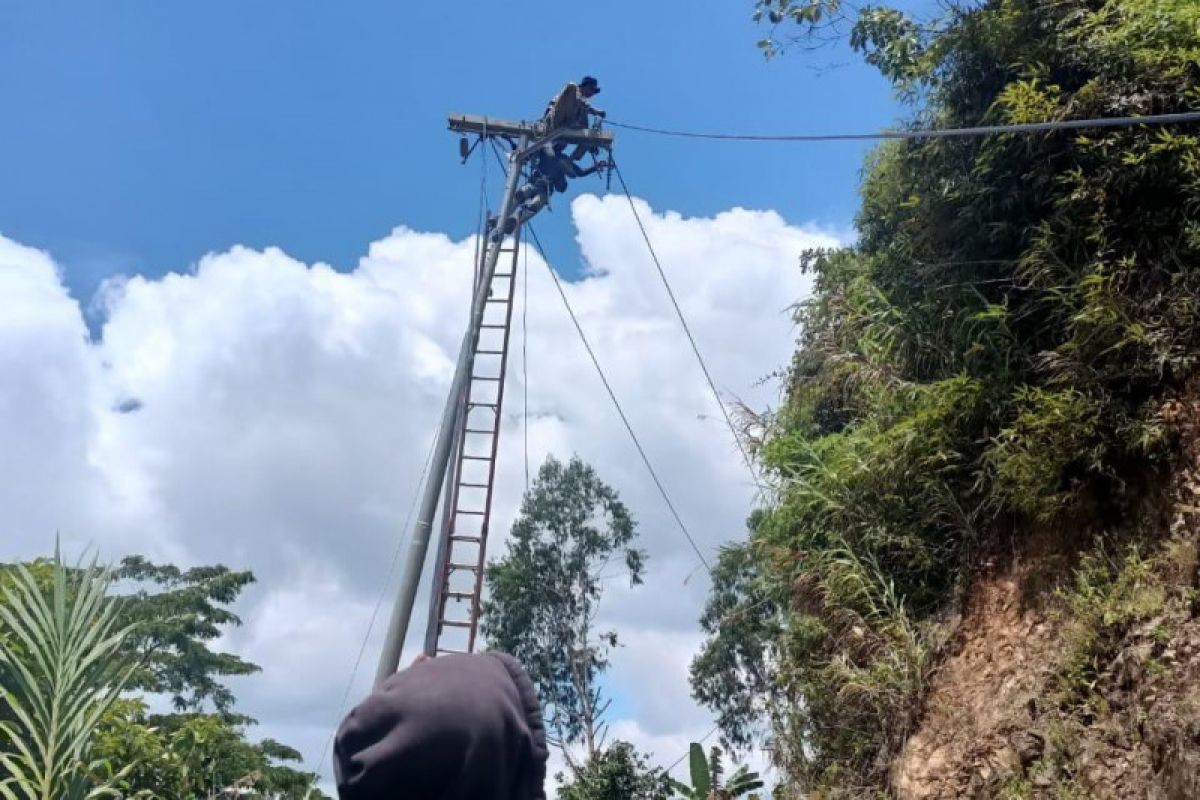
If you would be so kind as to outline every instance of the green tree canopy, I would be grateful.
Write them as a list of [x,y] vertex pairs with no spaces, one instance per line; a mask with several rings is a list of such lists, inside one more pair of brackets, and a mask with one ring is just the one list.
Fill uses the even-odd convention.
[[[1160,472],[1173,464],[1177,434],[1170,408],[1195,374],[1200,345],[1200,142],[1196,127],[1144,127],[890,142],[867,160],[854,247],[807,254],[802,265],[815,276],[815,295],[797,308],[802,337],[790,369],[787,403],[772,420],[761,458],[780,488],[765,512],[753,520],[749,549],[761,588],[718,582],[711,608],[736,608],[759,590],[780,603],[778,615],[756,626],[727,626],[713,632],[693,671],[693,687],[729,724],[727,739],[738,740],[737,722],[781,692],[795,699],[772,725],[776,757],[799,790],[883,786],[890,758],[915,723],[929,668],[932,626],[966,583],[974,558],[1030,523],[1118,524]],[[756,5],[781,46],[816,44],[825,35],[842,35],[888,78],[911,107],[914,127],[943,127],[1179,112],[1200,108],[1200,4],[1188,0],[994,0],[953,6],[939,19],[916,19],[886,6],[855,8],[826,0],[763,0]],[[778,686],[763,687],[760,669],[775,669]]]
[[213,651],[210,646],[227,627],[241,625],[241,620],[230,609],[245,588],[256,580],[250,571],[234,571],[222,565],[196,567],[184,570],[172,565],[157,565],[137,555],[124,558],[115,573],[127,598],[122,605],[124,621],[137,624],[128,645],[138,654],[141,666],[134,678],[134,687],[149,692],[169,695],[179,711],[201,711],[207,703],[220,712],[229,712],[236,699],[222,680],[227,677],[249,675],[260,668],[232,654]]
[[769,729],[768,720],[782,721],[780,715],[796,700],[777,679],[779,639],[782,629],[779,616],[783,605],[771,596],[771,588],[763,578],[757,561],[747,544],[725,545],[720,551],[712,572],[710,594],[700,621],[702,629],[709,638],[705,647],[692,663],[690,671],[693,694],[698,701],[717,710],[719,727],[728,742],[745,749],[763,737]]
[[315,776],[297,769],[302,757],[298,751],[269,739],[256,743],[248,741],[243,727],[222,714],[187,713],[159,716],[150,714],[141,699],[128,698],[120,700],[107,715],[99,730],[96,753],[110,763],[129,765],[129,771],[118,784],[127,795],[139,793],[164,800],[207,797],[217,790],[238,787],[243,796],[275,798],[279,800],[322,800],[326,796],[318,790],[309,791]]
[[661,769],[649,765],[648,759],[627,742],[616,741],[591,759],[571,781],[561,786],[558,793],[558,800],[668,800],[673,795],[669,780]]
[[566,746],[583,742],[589,758],[599,752],[604,704],[596,680],[607,665],[607,653],[618,644],[616,632],[597,629],[596,617],[608,572],[628,577],[631,586],[641,583],[645,557],[634,545],[636,525],[615,491],[599,479],[592,468],[576,458],[565,464],[551,457],[543,464],[531,489],[527,492],[509,538],[505,555],[488,566],[489,598],[484,607],[483,632],[491,646],[511,653],[526,666],[545,707],[551,728],[570,759]]
[[[236,787],[242,795],[294,800],[325,797],[318,790],[308,791],[316,776],[299,769],[300,753],[273,740],[250,741],[246,729],[253,721],[235,711],[236,699],[223,679],[257,672],[260,668],[234,655],[214,651],[209,646],[227,627],[241,622],[229,608],[254,575],[214,565],[182,570],[131,555],[115,570],[69,568],[56,559],[0,567],[0,645],[0,688],[8,692],[9,702],[0,703],[0,725],[7,724],[10,742],[34,742],[28,731],[50,728],[30,726],[14,708],[27,705],[36,712],[42,707],[18,665],[27,663],[35,676],[43,661],[84,677],[95,703],[76,703],[81,710],[95,708],[85,725],[92,734],[62,756],[91,777],[91,783],[131,796],[177,800],[210,796],[215,791]],[[107,615],[66,615],[81,641],[104,643],[107,649],[74,672],[73,661],[87,659],[79,647],[48,660],[36,656],[41,649],[64,647],[72,641],[46,630],[31,632],[25,618],[38,622],[53,619],[53,614],[21,612],[33,601],[62,614],[81,603],[93,607],[99,591]],[[169,697],[178,712],[150,714],[144,701],[128,694],[119,699],[102,677],[116,671],[123,677],[119,685],[129,691],[160,693]],[[103,634],[109,628],[120,631],[121,636]],[[54,719],[62,726],[70,721],[60,716]]]
[[[56,550],[55,558],[42,573],[50,582],[45,590],[31,571],[21,565],[9,570],[0,605],[0,659],[4,672],[0,679],[0,704],[5,712],[0,720],[0,795],[9,800],[78,800],[111,795],[122,776],[95,748],[96,728],[129,680],[135,664],[122,647],[131,629],[120,625],[117,603],[107,595],[112,576],[94,563],[82,569],[67,569]],[[114,765],[127,771],[127,764]]]

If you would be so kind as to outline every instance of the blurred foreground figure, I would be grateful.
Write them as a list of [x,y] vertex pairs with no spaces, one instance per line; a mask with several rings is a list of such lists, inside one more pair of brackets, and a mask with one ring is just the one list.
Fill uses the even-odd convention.
[[499,653],[453,654],[420,661],[387,679],[348,715],[337,732],[334,749],[335,773],[340,800],[543,800],[547,752],[540,704],[528,675],[514,657]]

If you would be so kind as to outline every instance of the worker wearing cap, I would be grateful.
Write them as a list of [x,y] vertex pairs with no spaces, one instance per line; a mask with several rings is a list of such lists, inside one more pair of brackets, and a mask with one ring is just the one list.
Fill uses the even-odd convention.
[[560,128],[587,128],[590,114],[602,118],[606,116],[605,112],[592,106],[589,100],[601,91],[596,77],[588,75],[577,83],[569,82],[562,88],[548,104],[544,117],[548,132]]

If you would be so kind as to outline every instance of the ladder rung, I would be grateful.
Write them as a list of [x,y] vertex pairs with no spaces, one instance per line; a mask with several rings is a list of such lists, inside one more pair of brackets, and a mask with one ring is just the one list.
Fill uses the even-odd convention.
[[492,461],[493,459],[488,456],[481,456],[463,455],[462,458],[466,460],[483,461]]
[[465,564],[451,563],[448,565],[450,569],[460,569],[472,571],[478,571],[479,567],[473,564]]
[[512,278],[514,274],[510,273],[495,273],[492,278]]
[[468,654],[467,651],[458,650],[442,648],[438,648],[437,653],[440,654]]
[[500,350],[476,350],[476,355],[504,355],[506,351]]
[[460,487],[471,488],[475,488],[486,489],[490,488],[488,484],[480,483],[476,483],[460,482]]
[[478,434],[484,434],[493,435],[497,432],[493,429],[468,429],[470,428],[464,430],[465,433]]
[[466,592],[447,592],[447,597],[451,599],[460,600],[474,600],[474,594]]
[[471,378],[473,380],[493,382],[501,381],[499,377],[482,376],[478,375],[472,375]]
[[456,534],[452,534],[449,538],[453,541],[466,542],[477,544],[482,543],[482,538],[478,536],[465,536]]
[[494,409],[498,407],[498,404],[494,403],[478,402],[472,401],[468,403],[471,408],[478,407],[485,407]]
[[487,329],[504,329],[508,327],[507,325],[497,324],[481,324],[480,328]]
[[511,302],[511,298],[489,298],[485,301],[488,303],[494,303],[507,304]]
[[455,514],[471,515],[480,516],[484,516],[486,512],[480,511],[467,510],[459,509],[455,509]]
[[466,628],[468,629],[473,625],[469,622],[465,622],[453,620],[443,620],[441,624],[444,626],[462,628]]

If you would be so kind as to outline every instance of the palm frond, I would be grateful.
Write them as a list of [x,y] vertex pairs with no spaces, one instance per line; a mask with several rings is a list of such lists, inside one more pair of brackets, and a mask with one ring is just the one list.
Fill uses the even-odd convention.
[[0,603],[0,632],[13,646],[0,649],[0,666],[4,666],[7,685],[0,686],[0,697],[12,720],[0,725],[0,763],[6,776],[0,782],[1,800],[90,800],[121,795],[115,786],[122,776],[106,763],[89,758],[92,740],[99,721],[127,683],[135,667],[121,653],[121,646],[133,627],[117,628],[117,601],[107,596],[112,576],[94,560],[85,568],[67,569],[56,549],[49,598],[26,567],[16,566],[13,584]]

